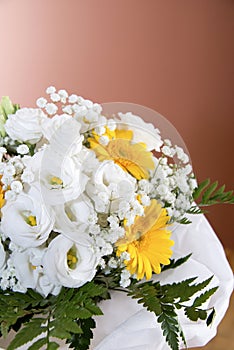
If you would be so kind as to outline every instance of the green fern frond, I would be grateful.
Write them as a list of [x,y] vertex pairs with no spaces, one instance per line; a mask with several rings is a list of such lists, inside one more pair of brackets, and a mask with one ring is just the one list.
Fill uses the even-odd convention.
[[233,190],[225,192],[225,184],[218,188],[218,181],[211,183],[209,178],[200,183],[198,186],[194,191],[193,194],[193,199],[197,201],[198,206],[208,206],[216,204],[234,204],[234,197]]

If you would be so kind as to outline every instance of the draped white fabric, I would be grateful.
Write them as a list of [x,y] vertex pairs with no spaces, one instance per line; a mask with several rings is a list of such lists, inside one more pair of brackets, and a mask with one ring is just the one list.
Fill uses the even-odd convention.
[[[188,347],[204,346],[211,339],[215,336],[219,324],[228,308],[230,296],[233,290],[233,274],[224,254],[223,248],[213,230],[206,219],[203,215],[192,215],[193,224],[187,225],[177,225],[172,228],[173,233],[172,237],[175,241],[173,258],[176,258],[184,256],[192,252],[193,254],[189,261],[174,270],[167,270],[157,277],[163,283],[169,283],[183,280],[189,277],[194,277],[198,276],[198,282],[214,275],[209,287],[219,286],[218,290],[204,306],[208,308],[214,306],[216,310],[216,316],[212,325],[207,327],[205,321],[191,322],[180,312],[179,316],[179,320],[186,337]],[[157,323],[155,315],[147,311],[133,299],[127,297],[125,293],[114,291],[111,300],[103,301],[100,305],[105,315],[96,317],[97,328],[94,332],[94,338],[91,345],[90,350],[168,350],[169,348],[165,342],[160,327]],[[68,349],[67,345],[61,344],[60,349]],[[28,344],[20,348],[22,350],[27,350]]]
[[[172,237],[175,241],[174,250],[174,257],[177,258],[193,252],[192,257],[183,265],[173,270],[168,270],[157,277],[163,283],[174,282],[197,276],[199,281],[214,275],[209,287],[219,286],[218,290],[204,306],[209,307],[215,306],[216,312],[216,316],[212,325],[207,327],[205,321],[195,322],[191,322],[180,312],[179,319],[186,338],[188,347],[202,346],[215,336],[218,325],[222,319],[228,307],[230,298],[233,288],[233,274],[224,254],[223,248],[213,230],[206,219],[203,215],[193,215],[192,218],[193,223],[189,225],[178,225],[173,228],[173,233]],[[170,349],[165,343],[160,327],[157,323],[155,316],[147,311],[137,304],[136,300],[132,300],[123,293],[119,292],[113,292],[111,300],[102,302],[101,307],[105,315],[96,318],[97,328],[91,349],[96,350],[165,350]]]

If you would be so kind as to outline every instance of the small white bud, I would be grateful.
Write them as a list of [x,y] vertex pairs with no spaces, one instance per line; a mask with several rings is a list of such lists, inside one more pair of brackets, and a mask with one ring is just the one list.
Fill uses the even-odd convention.
[[46,91],[47,94],[52,94],[56,92],[56,90],[54,86],[51,86],[47,88]]
[[70,95],[68,100],[70,104],[71,103],[76,103],[78,99],[78,96],[74,94],[73,94],[71,95]]
[[53,115],[57,112],[58,108],[54,103],[49,103],[45,106],[47,107],[45,108],[47,113],[50,115]]
[[60,95],[57,93],[52,93],[50,96],[51,100],[54,102],[59,102],[60,100]]
[[19,193],[23,190],[23,186],[21,182],[17,180],[15,182],[14,180],[11,184],[11,190],[18,194]]
[[47,104],[47,100],[45,98],[41,97],[42,98],[38,98],[36,102],[37,106],[40,108],[45,108],[46,104]]
[[22,155],[28,154],[29,152],[29,147],[27,145],[23,144],[21,146],[20,144],[17,148],[17,152]]

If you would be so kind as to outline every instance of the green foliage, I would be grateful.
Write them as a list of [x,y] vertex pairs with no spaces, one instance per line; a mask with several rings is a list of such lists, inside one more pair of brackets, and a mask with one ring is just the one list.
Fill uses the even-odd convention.
[[13,104],[8,96],[3,96],[0,103],[0,115],[3,115],[5,120],[6,120],[9,114],[13,114],[19,109],[19,105],[15,105]]
[[215,316],[215,309],[213,308],[206,321],[207,326],[210,326],[212,323]]
[[14,350],[33,339],[42,333],[46,331],[46,327],[41,325],[45,322],[45,318],[33,318],[30,322],[26,323],[22,329],[18,332],[10,344],[8,348],[8,350]]
[[225,192],[225,185],[222,186],[218,188],[218,180],[213,183],[210,182],[210,179],[207,179],[198,185],[198,187],[194,190],[193,195],[194,200],[196,200],[198,204],[198,206],[207,206],[222,203],[226,203],[233,204],[234,202],[234,198],[233,191],[229,191]]
[[[130,286],[128,295],[134,298],[138,299],[138,303],[140,303],[150,311],[155,313],[158,322],[160,323],[163,334],[165,337],[168,344],[172,350],[179,350],[179,341],[181,338],[185,346],[186,346],[185,338],[177,317],[177,309],[182,309],[187,317],[192,321],[197,321],[198,319],[205,320],[207,319],[207,310],[200,309],[200,306],[210,298],[217,288],[212,288],[196,297],[191,305],[184,304],[184,302],[189,302],[194,295],[204,289],[211,281],[212,277],[200,283],[195,283],[196,277],[176,283],[162,285],[158,282],[135,283]],[[172,266],[176,264],[177,262],[171,262]],[[188,259],[188,256],[181,259],[185,260]],[[180,260],[179,263],[183,263]]]
[[200,209],[200,208],[196,206],[192,206],[186,213],[191,214],[204,214],[206,211],[202,209]]
[[7,119],[9,114],[13,114],[19,109],[19,105],[13,105],[9,97],[5,96],[1,98],[0,105],[0,134],[3,138],[6,134],[4,125]]
[[193,222],[186,217],[184,217],[176,222],[179,222],[177,223],[184,224],[190,224]]
[[32,290],[28,290],[26,294],[13,292],[9,291],[0,293],[0,305],[1,313],[0,318],[1,332],[5,337],[11,328],[17,330],[17,334],[9,346],[7,350],[13,350],[41,335],[41,338],[28,348],[32,350],[40,349],[44,344],[49,349],[56,349],[60,346],[55,342],[51,340],[51,336],[60,339],[65,339],[73,349],[85,350],[88,349],[92,335],[91,328],[95,328],[95,323],[92,318],[95,315],[101,315],[102,311],[97,305],[97,301],[103,298],[106,293],[106,287],[92,282],[90,282],[78,289],[67,288],[63,288],[57,297],[50,295],[45,299],[39,294]]
[[174,259],[170,259],[170,263],[171,264],[162,266],[161,270],[162,272],[167,270],[169,269],[173,269],[177,267],[178,267],[184,263],[191,257],[192,253],[188,254],[188,255],[183,257],[176,260]]
[[[48,349],[54,350],[60,347],[53,338],[65,340],[69,347],[76,350],[88,350],[93,335],[92,331],[95,327],[94,315],[101,315],[103,311],[96,305],[99,301],[109,297],[108,290],[119,286],[114,276],[97,275],[95,280],[77,289],[67,288],[62,288],[58,296],[49,295],[45,298],[29,288],[26,294],[9,291],[0,291],[0,328],[2,335],[6,336],[10,329],[14,329],[17,333],[7,350],[13,350],[39,337],[33,344],[28,346],[28,350],[40,350],[44,345]],[[211,277],[197,284],[195,276],[176,283],[162,285],[159,281],[139,282],[133,280],[127,291],[128,295],[135,299],[150,311],[156,315],[166,341],[172,350],[179,350],[179,343],[181,339],[186,347],[186,341],[178,319],[178,309],[182,310],[191,321],[206,320],[207,326],[211,324],[215,315],[215,309],[206,310],[201,307],[213,294],[217,288],[213,288],[204,291],[211,281]],[[175,268],[186,262],[191,254],[176,260],[172,259],[169,265],[161,267],[163,271]]]
[[[82,330],[82,333],[74,333],[71,338],[66,342],[69,343],[69,347],[72,348],[81,350],[85,350],[89,348],[90,343],[90,339],[94,338],[93,337],[92,329],[96,328],[95,327],[95,322],[92,318],[89,318],[85,319],[81,319],[77,321],[79,325],[79,326]],[[82,335],[86,334],[85,335],[85,336]]]

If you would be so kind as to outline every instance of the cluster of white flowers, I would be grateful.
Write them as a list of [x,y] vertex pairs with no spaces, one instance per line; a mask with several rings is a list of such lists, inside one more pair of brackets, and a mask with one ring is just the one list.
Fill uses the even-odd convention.
[[[179,220],[191,206],[193,191],[196,185],[188,157],[180,147],[172,145],[169,140],[162,141],[159,130],[151,124],[144,122],[141,118],[130,113],[121,113],[112,119],[107,119],[102,113],[102,107],[98,104],[74,94],[70,95],[64,90],[57,91],[54,87],[49,87],[46,91],[48,98],[41,97],[37,101],[38,108],[23,108],[8,116],[4,126],[6,134],[3,140],[3,147],[0,147],[0,171],[2,190],[4,197],[1,212],[0,270],[0,288],[22,291],[32,288],[44,295],[59,293],[61,287],[79,287],[93,279],[98,269],[108,273],[118,268],[120,272],[119,279],[121,287],[128,287],[132,277],[123,261],[130,260],[130,255],[125,252],[116,257],[115,250],[117,241],[124,237],[126,226],[132,226],[137,216],[144,216],[144,211],[155,197],[165,207],[173,220]],[[90,136],[101,147],[107,147],[118,129],[132,132],[132,143],[145,143],[147,151],[161,152],[159,159],[152,154],[154,169],[150,169],[148,178],[138,179],[121,166],[105,152],[100,157],[88,146]],[[177,163],[171,160],[176,157]]]

